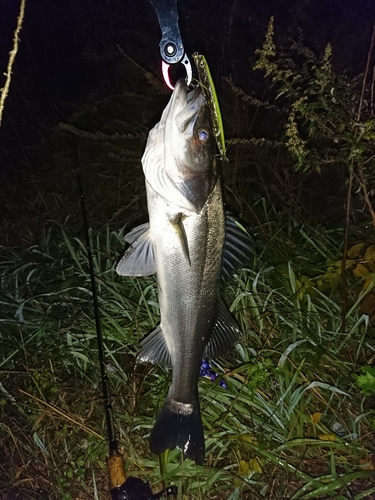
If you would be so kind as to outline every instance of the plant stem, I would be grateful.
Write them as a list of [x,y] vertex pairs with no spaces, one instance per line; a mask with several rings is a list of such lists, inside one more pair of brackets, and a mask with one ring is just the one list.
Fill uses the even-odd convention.
[[8,94],[10,86],[11,80],[12,70],[14,62],[18,49],[19,35],[22,28],[23,21],[24,17],[26,0],[21,0],[20,11],[18,16],[16,29],[14,33],[13,42],[13,48],[9,54],[9,59],[6,74],[5,72],[6,80],[4,86],[1,90],[0,99],[0,124],[1,126],[3,112],[6,98]]
[[[350,217],[351,195],[353,180],[353,165],[351,165],[347,197],[346,216],[344,241],[343,256],[341,264],[342,288],[342,331],[346,331],[346,322],[347,300],[346,292],[347,288],[346,275],[346,259],[348,247],[348,237]],[[356,122],[360,121],[363,104],[366,83],[370,65],[371,57],[373,51],[375,36],[375,25],[374,23],[367,59],[366,66],[363,78],[360,98],[356,118]],[[373,224],[375,227],[375,213],[370,200],[363,171],[363,165],[358,165],[359,179],[360,185],[367,205],[372,218]]]
[[[369,71],[372,53],[374,48],[375,36],[375,25],[374,23],[371,39],[367,60],[365,71],[363,78],[361,94],[356,119],[358,121],[360,120],[362,109],[365,90],[367,78]],[[370,199],[367,188],[364,174],[363,169],[363,165],[358,165],[359,176],[359,180],[360,184],[364,197],[365,201],[367,205],[372,218],[372,223],[375,228],[375,212]],[[372,81],[371,92],[370,113],[372,112],[371,105],[372,107],[373,89],[373,83]]]
[[353,171],[350,172],[347,197],[346,210],[345,230],[344,239],[343,257],[341,263],[342,289],[342,313],[341,330],[344,332],[346,329],[346,323],[347,301],[347,297],[346,290],[347,292],[346,271],[346,259],[348,247],[348,237],[350,216],[351,202],[351,196],[353,180]]
[[375,36],[375,25],[374,23],[371,39],[368,55],[367,60],[364,76],[363,77],[361,93],[356,119],[358,121],[360,120],[363,103],[364,96],[367,78],[369,70],[372,52],[373,51]]
[[375,228],[375,211],[372,205],[367,188],[363,170],[363,165],[359,165],[361,166],[358,166],[358,170],[359,176],[355,176],[358,180],[362,190],[365,201],[372,218],[372,223]]

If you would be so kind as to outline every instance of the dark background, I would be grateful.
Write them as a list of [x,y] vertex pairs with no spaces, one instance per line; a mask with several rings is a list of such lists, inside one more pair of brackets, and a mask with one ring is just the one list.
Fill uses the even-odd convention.
[[[7,219],[16,211],[16,200],[21,200],[28,184],[28,192],[33,191],[28,179],[42,169],[53,176],[53,165],[45,159],[57,153],[53,137],[58,123],[66,121],[76,110],[125,91],[129,91],[155,99],[154,111],[143,120],[145,134],[157,119],[170,93],[160,85],[160,92],[151,89],[147,78],[133,78],[128,69],[137,65],[161,80],[159,45],[161,35],[156,14],[148,0],[127,1],[121,0],[28,0],[18,53],[14,64],[11,86],[4,110],[0,138],[0,180],[7,191],[12,193],[12,204],[3,190],[1,202],[8,207],[4,209]],[[252,71],[256,56],[255,51],[262,45],[270,17],[275,16],[276,42],[281,43],[303,36],[305,45],[320,54],[328,42],[333,45],[333,62],[337,68],[352,77],[364,71],[375,15],[375,2],[371,0],[220,0],[179,0],[180,25],[186,52],[190,54],[197,51],[204,54],[208,60],[223,108],[226,137],[278,137],[283,127],[277,116],[266,117],[249,110],[244,119],[226,98],[222,78],[232,76],[233,82],[249,94],[261,99],[267,96],[269,84],[260,71]],[[19,9],[18,1],[0,0],[0,69],[5,73]],[[135,107],[129,113],[136,119],[142,110]]]

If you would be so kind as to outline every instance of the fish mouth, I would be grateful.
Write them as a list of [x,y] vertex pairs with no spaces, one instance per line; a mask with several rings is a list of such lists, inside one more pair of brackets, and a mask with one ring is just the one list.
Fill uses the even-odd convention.
[[174,120],[178,131],[186,137],[192,137],[193,135],[195,125],[199,115],[206,103],[206,100],[199,87],[189,90],[186,82],[182,79],[177,81],[172,98],[171,106],[171,110],[174,116]]
[[180,78],[177,82],[173,91],[173,95],[176,101],[181,101],[182,107],[191,102],[194,101],[195,97],[200,94],[200,88],[196,87],[190,90],[189,89],[184,79]]

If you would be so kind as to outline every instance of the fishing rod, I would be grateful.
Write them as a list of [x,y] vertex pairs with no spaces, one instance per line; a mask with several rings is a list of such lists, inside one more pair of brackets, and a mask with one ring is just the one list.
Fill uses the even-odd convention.
[[[106,369],[104,349],[97,290],[85,204],[85,193],[82,186],[81,178],[78,173],[78,179],[84,228],[91,284],[98,348],[98,352],[107,430],[109,454],[106,460],[109,478],[109,489],[112,500],[155,500],[161,498],[165,493],[167,497],[176,497],[177,487],[171,486],[154,495],[149,485],[139,478],[131,477],[126,478],[123,457],[119,452],[116,438],[108,378]],[[181,63],[185,69],[187,77],[187,83],[190,84],[192,79],[192,70],[190,61],[185,52],[180,33],[178,22],[177,0],[150,0],[157,15],[162,33],[162,39],[160,43],[160,51],[162,59],[162,71],[165,82],[169,88],[173,89],[169,74],[169,66]]]
[[98,295],[94,270],[93,260],[85,204],[85,198],[86,194],[83,189],[80,175],[78,173],[78,180],[84,229],[85,235],[91,285],[97,340],[102,389],[106,420],[109,454],[106,461],[109,479],[109,487],[111,500],[155,500],[161,498],[164,493],[168,496],[176,494],[176,487],[172,486],[154,495],[149,485],[139,478],[133,477],[126,478],[124,464],[124,459],[122,455],[119,451],[115,431],[108,377],[106,369],[103,338],[101,324],[98,299]]

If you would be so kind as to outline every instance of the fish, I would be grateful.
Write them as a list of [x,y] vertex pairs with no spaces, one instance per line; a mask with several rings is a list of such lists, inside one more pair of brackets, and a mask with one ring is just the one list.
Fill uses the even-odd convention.
[[176,447],[197,464],[204,463],[205,444],[198,392],[198,379],[203,358],[212,359],[223,354],[238,342],[242,332],[220,295],[221,285],[241,267],[248,265],[254,250],[253,240],[224,209],[220,171],[209,107],[199,86],[190,91],[182,78],[177,83],[159,122],[150,131],[142,159],[142,165],[145,178],[149,222],[136,227],[124,237],[130,245],[116,267],[117,273],[124,276],[146,276],[156,273],[160,316],[160,325],[142,341],[137,361],[156,363],[172,368],[172,380],[163,406],[157,418],[149,438],[150,449],[155,455]]

